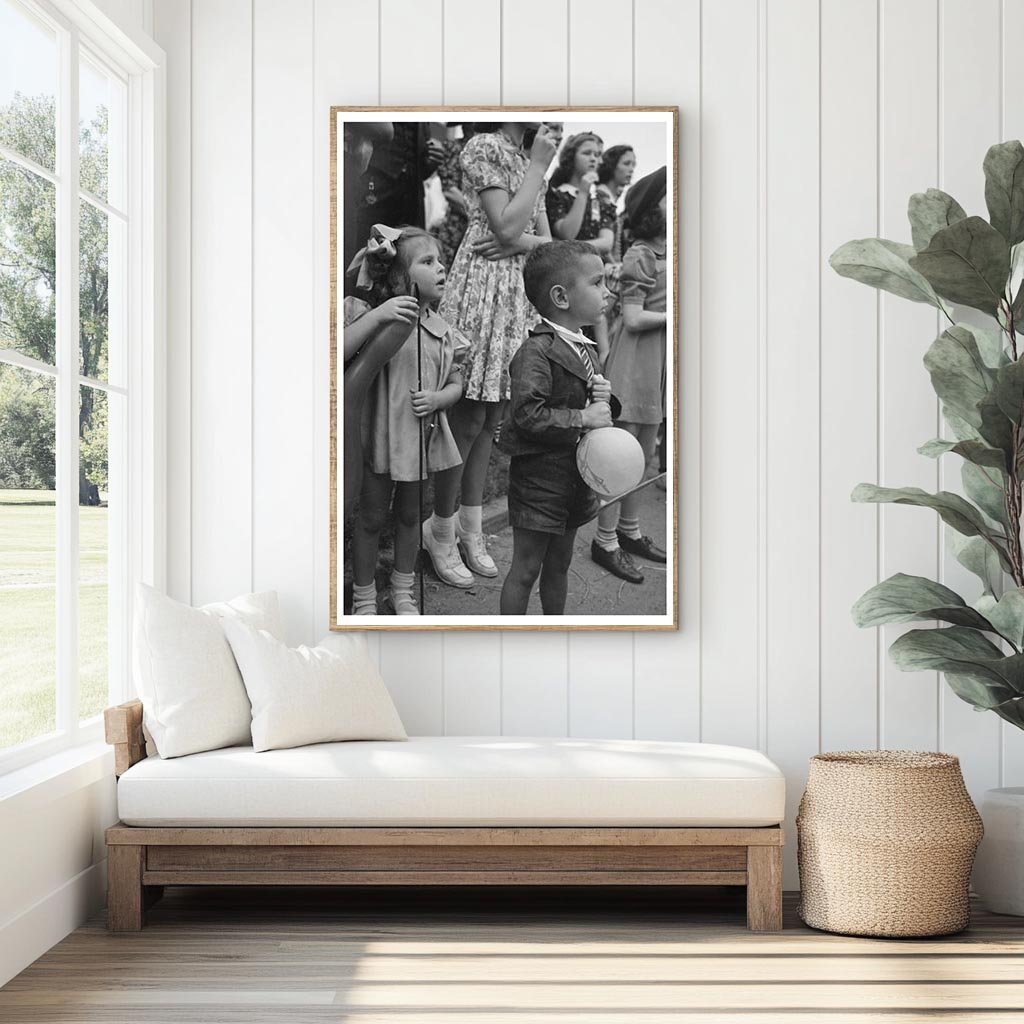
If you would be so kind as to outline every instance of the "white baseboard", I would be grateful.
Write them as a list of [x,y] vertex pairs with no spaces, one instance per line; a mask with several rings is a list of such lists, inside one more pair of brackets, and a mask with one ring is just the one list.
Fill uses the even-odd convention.
[[105,859],[78,874],[56,890],[0,927],[0,986],[5,984],[83,923],[106,903],[106,877],[107,863]]

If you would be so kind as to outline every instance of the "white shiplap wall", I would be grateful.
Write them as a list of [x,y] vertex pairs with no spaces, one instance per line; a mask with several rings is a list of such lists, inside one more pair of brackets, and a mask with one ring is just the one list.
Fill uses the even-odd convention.
[[1024,740],[992,717],[974,714],[928,674],[897,674],[884,658],[885,637],[853,629],[848,607],[871,582],[898,569],[960,580],[933,517],[922,511],[850,505],[848,494],[857,481],[956,487],[955,475],[914,453],[937,430],[937,410],[920,359],[936,328],[935,314],[838,279],[824,262],[837,244],[856,236],[909,237],[904,208],[910,193],[938,184],[983,213],[981,158],[993,140],[1024,135],[1023,72],[1011,43],[1024,32],[1024,5],[1001,0],[435,0],[155,0],[155,37],[171,54],[171,190],[169,578],[174,595],[200,603],[257,587],[281,592],[291,641],[315,641],[328,621],[328,111],[331,104],[676,104],[681,109],[681,631],[676,634],[401,634],[370,638],[411,732],[632,736],[705,740],[762,747],[786,770],[794,810],[810,755],[821,749],[885,746],[938,747],[962,755],[971,790],[1024,781]]

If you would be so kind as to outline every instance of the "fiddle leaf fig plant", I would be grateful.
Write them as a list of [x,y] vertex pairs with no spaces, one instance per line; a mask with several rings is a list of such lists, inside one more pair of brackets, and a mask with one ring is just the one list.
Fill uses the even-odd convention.
[[[980,580],[982,595],[972,604],[948,587],[931,579],[899,573],[869,589],[853,606],[853,619],[861,628],[917,621],[938,623],[937,628],[915,628],[901,635],[888,650],[899,669],[941,671],[954,694],[981,711],[989,710],[1024,730],[1024,559],[1021,536],[1024,477],[1024,358],[1018,348],[1018,331],[1024,332],[1024,147],[1019,140],[991,146],[983,163],[988,219],[969,215],[953,197],[936,188],[911,196],[908,208],[912,245],[881,239],[856,239],[837,248],[828,261],[837,273],[906,299],[935,306],[949,323],[925,352],[924,363],[940,402],[948,436],[926,441],[917,451],[929,458],[959,457],[964,495],[860,483],[851,494],[854,502],[903,504],[933,509],[950,529],[955,558]],[[954,306],[968,307],[992,318],[988,327],[955,320]]]

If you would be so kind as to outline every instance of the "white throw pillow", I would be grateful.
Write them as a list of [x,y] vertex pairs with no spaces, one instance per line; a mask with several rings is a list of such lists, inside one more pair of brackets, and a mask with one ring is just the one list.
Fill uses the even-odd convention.
[[138,585],[134,622],[134,655],[136,687],[144,707],[144,722],[161,757],[170,758],[207,750],[251,743],[251,708],[239,670],[221,624],[230,620],[244,621],[279,637],[281,630],[277,596],[274,592],[252,594],[195,609],[176,601],[147,585]]
[[407,735],[385,685],[362,637],[354,636],[344,650],[301,646],[292,650],[267,631],[255,629],[238,620],[224,620],[224,630],[239,665],[252,708],[252,742],[255,752],[324,742],[362,740],[406,740]]

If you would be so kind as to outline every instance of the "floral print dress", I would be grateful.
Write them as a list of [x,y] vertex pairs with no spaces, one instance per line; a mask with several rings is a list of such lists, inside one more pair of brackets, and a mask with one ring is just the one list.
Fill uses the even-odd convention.
[[[530,329],[540,318],[525,295],[522,275],[525,253],[493,261],[473,253],[472,245],[492,232],[479,196],[486,188],[502,188],[511,199],[523,184],[530,157],[503,132],[475,134],[466,144],[462,152],[463,189],[469,208],[469,224],[446,280],[444,296],[439,311],[444,319],[470,338],[471,348],[466,365],[465,398],[495,403],[509,398],[509,362]],[[525,233],[536,234],[538,220],[544,210],[545,185],[540,187]]]

